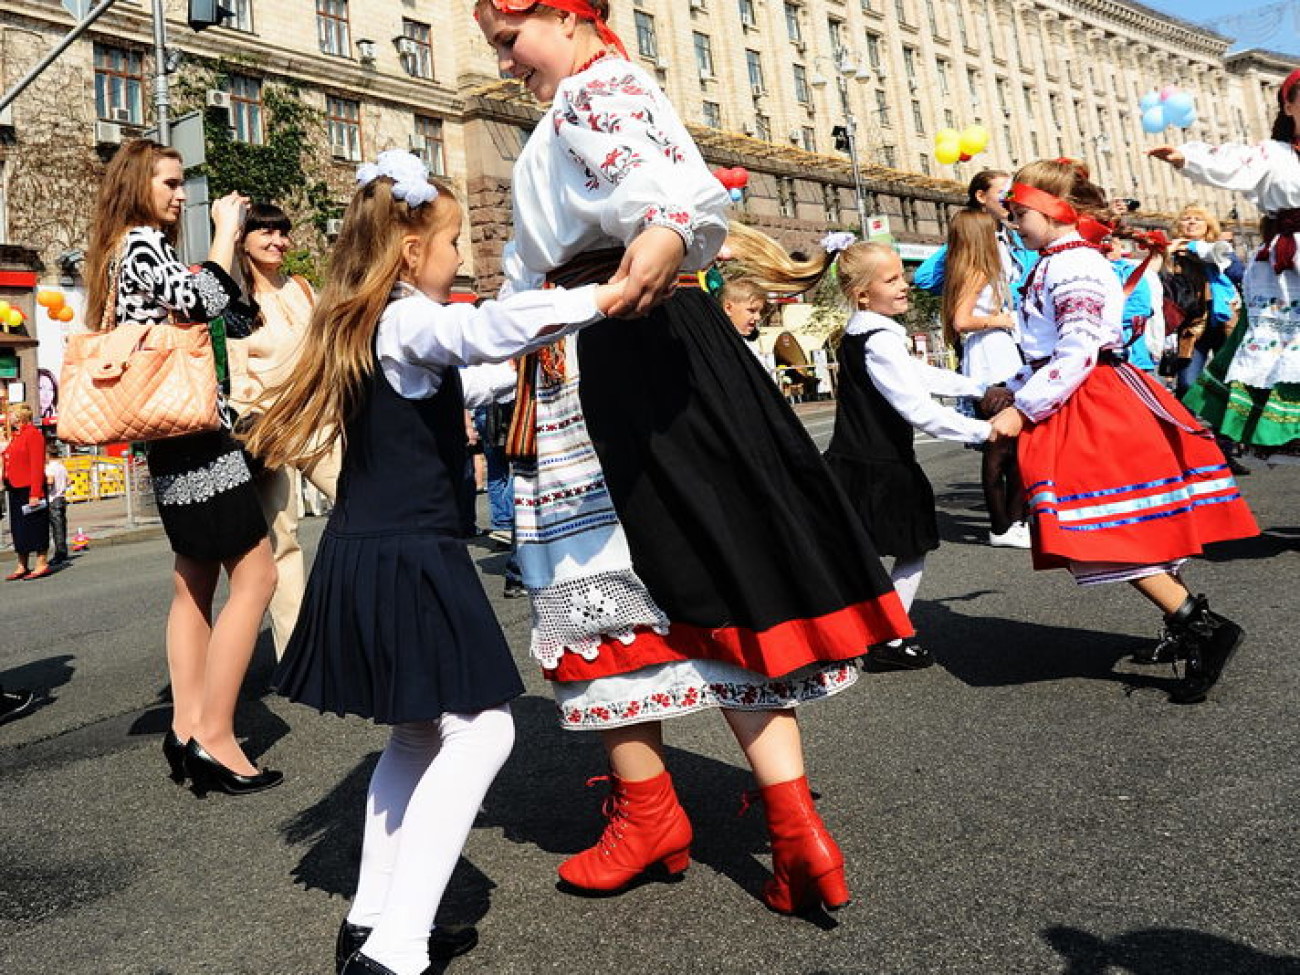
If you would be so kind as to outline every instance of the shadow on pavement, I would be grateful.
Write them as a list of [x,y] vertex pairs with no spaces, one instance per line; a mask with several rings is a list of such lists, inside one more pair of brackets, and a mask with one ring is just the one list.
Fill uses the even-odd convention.
[[30,690],[38,696],[36,711],[54,702],[53,691],[71,681],[75,668],[72,663],[75,659],[74,655],[65,654],[45,658],[15,667],[0,674],[0,685],[9,690]]
[[1117,969],[1137,975],[1300,975],[1300,959],[1267,954],[1238,942],[1188,929],[1158,928],[1128,932],[1109,939],[1096,936],[1076,928],[1060,926],[1046,929],[1041,935],[1069,964],[1060,975],[1109,975]]

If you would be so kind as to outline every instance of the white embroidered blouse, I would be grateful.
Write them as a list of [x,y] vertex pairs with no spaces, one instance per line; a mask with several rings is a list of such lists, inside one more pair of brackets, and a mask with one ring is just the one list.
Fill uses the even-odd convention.
[[1178,172],[1195,182],[1240,193],[1266,213],[1275,214],[1280,210],[1300,208],[1300,155],[1288,144],[1272,140],[1265,140],[1254,144],[1229,143],[1217,146],[1199,142],[1191,142],[1178,147],[1187,162]]
[[[1082,246],[1043,256],[1033,274],[1019,309],[1021,347],[1028,361],[1049,360],[1036,371],[1027,364],[1006,385],[1015,392],[1015,406],[1032,421],[1040,421],[1057,412],[1094,369],[1102,349],[1123,346],[1122,327],[1124,298],[1121,282],[1105,257],[1097,249]],[[1055,241],[1053,247],[1083,240],[1076,232]]]
[[665,226],[680,234],[687,248],[682,268],[693,271],[707,267],[726,238],[728,194],[712,174],[666,96],[643,68],[612,54],[560,83],[553,103],[525,144],[513,171],[513,240],[506,247],[502,260],[510,291],[539,287],[545,274],[587,251],[626,246],[647,226]]

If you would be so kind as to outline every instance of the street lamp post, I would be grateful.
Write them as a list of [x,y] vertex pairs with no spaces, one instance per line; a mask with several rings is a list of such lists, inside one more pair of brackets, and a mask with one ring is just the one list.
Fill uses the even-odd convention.
[[[858,156],[857,123],[849,101],[848,77],[852,77],[860,83],[867,81],[872,75],[865,62],[860,63],[850,50],[841,48],[835,59],[819,56],[814,59],[814,66],[819,62],[829,62],[833,68],[845,123],[843,129],[853,177],[856,209],[859,217],[860,235],[865,240],[868,235],[868,215]],[[824,75],[816,72],[811,80],[812,87],[823,88],[829,83]]]

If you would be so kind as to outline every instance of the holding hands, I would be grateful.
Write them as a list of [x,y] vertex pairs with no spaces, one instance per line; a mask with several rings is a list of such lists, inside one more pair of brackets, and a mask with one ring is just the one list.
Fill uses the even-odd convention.
[[1011,406],[1014,401],[1014,394],[1003,385],[995,385],[987,388],[977,405],[978,412],[982,417],[991,418]]
[[641,232],[628,247],[621,264],[609,284],[623,286],[622,297],[605,313],[611,317],[642,317],[674,292],[681,263],[685,255],[685,244],[681,236],[671,229],[651,226]]
[[994,431],[994,436],[990,439],[996,439],[1000,437],[1014,437],[1020,434],[1024,426],[1024,416],[1014,406],[1009,406],[996,414],[990,421]]

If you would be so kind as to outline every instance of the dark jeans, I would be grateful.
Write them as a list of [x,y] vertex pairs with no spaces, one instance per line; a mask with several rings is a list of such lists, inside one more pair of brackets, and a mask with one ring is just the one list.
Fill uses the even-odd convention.
[[49,508],[50,531],[54,550],[53,555],[53,561],[64,561],[68,559],[67,536],[67,502],[65,498],[58,498],[50,501]]

